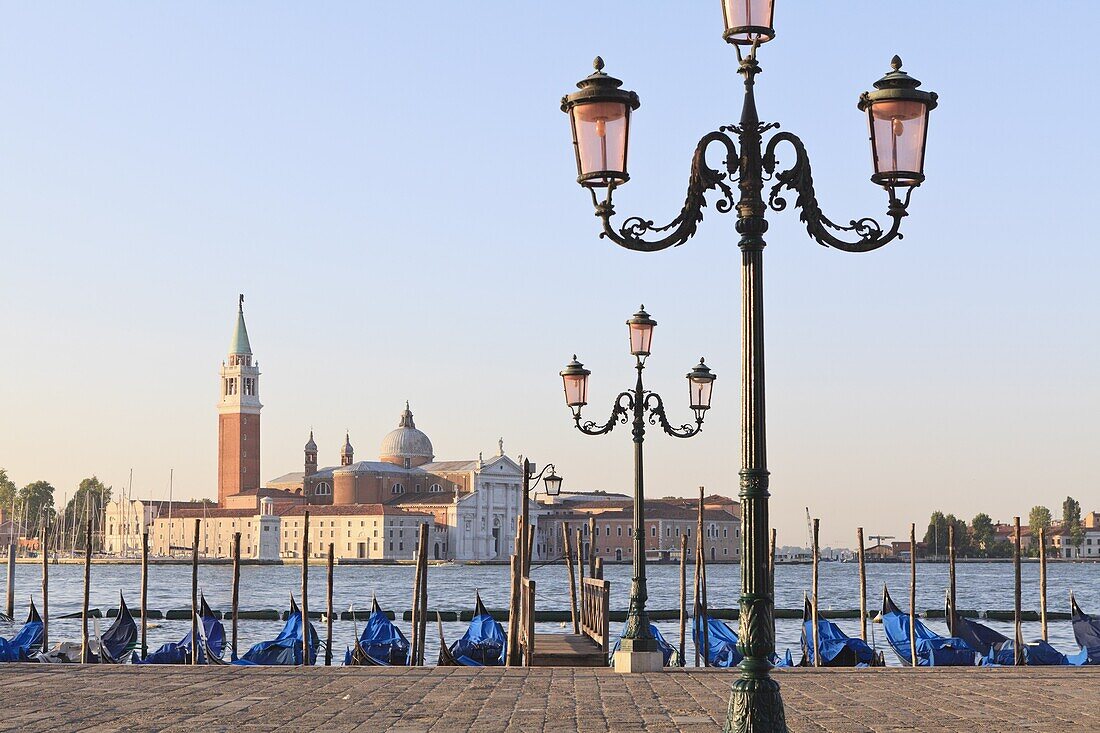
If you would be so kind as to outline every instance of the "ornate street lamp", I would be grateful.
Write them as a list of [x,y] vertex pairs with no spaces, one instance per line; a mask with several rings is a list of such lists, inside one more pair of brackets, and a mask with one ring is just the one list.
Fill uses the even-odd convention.
[[576,428],[586,435],[597,436],[611,432],[617,424],[626,424],[632,416],[635,468],[633,533],[633,574],[627,622],[620,649],[615,656],[615,670],[625,672],[659,671],[662,667],[662,656],[650,629],[649,619],[645,608],[647,599],[643,463],[643,446],[647,420],[650,425],[659,425],[666,434],[679,438],[691,438],[701,431],[705,413],[710,406],[712,387],[717,376],[701,361],[687,376],[696,423],[674,427],[668,422],[661,396],[644,388],[642,374],[650,350],[655,322],[643,308],[626,322],[629,328],[631,352],[635,357],[637,375],[634,389],[620,393],[614,401],[610,418],[601,426],[590,420],[582,423],[581,410],[587,403],[588,379],[591,373],[575,357],[561,372],[567,405],[571,408]]
[[[891,59],[892,70],[860,97],[858,108],[868,114],[874,170],[871,180],[886,190],[888,227],[870,218],[853,219],[843,226],[824,215],[816,198],[809,159],[802,141],[790,132],[774,132],[764,144],[764,134],[779,127],[759,120],[753,89],[760,67],[755,58],[760,45],[774,38],[774,0],[723,0],[724,38],[735,46],[745,87],[740,121],[704,135],[695,148],[685,202],[678,216],[663,226],[646,217],[632,216],[613,227],[615,189],[626,182],[626,149],[631,111],[638,108],[637,94],[620,90],[621,82],[604,75],[602,59],[596,61],[597,72],[579,83],[580,90],[562,98],[562,109],[571,114],[581,184],[590,189],[597,216],[602,220],[602,236],[630,250],[651,252],[682,244],[692,237],[702,219],[708,191],[720,193],[712,208],[721,214],[736,211],[742,262],[742,415],[740,490],[742,517],[740,624],[741,674],[732,691],[726,726],[727,731],[787,731],[778,684],[769,675],[774,647],[773,600],[768,581],[768,473],[766,460],[762,290],[762,258],[767,210],[786,210],[788,190],[810,237],[823,245],[849,252],[868,252],[900,237],[900,224],[907,211],[913,189],[923,183],[928,117],[937,104],[937,94],[917,89],[921,83],[901,70],[900,57]],[[579,126],[577,120],[593,96],[594,79],[620,99],[622,154],[612,159],[617,166],[597,177],[596,166],[582,162],[582,151],[596,150],[599,134],[594,125]],[[607,426],[580,425],[579,414],[587,399],[587,371],[576,361],[562,372],[567,398],[581,429],[603,433],[638,400],[624,408],[619,401]],[[709,370],[702,364],[689,374],[692,407],[699,423],[710,401]],[[705,153],[716,142],[726,154],[720,171],[709,167]],[[790,163],[780,167],[778,150],[789,150]],[[597,196],[594,180],[605,190],[602,200]]]

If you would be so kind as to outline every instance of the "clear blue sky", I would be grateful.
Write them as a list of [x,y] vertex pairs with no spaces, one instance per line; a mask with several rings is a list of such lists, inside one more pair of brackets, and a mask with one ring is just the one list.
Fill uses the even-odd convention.
[[[47,478],[63,493],[92,472],[118,486],[134,468],[136,493],[162,496],[172,466],[179,495],[215,495],[217,369],[229,343],[237,292],[244,292],[252,343],[263,370],[263,476],[301,469],[302,445],[313,425],[324,462],[334,463],[345,428],[362,458],[372,458],[407,398],[442,460],[493,452],[501,435],[509,452],[557,462],[569,488],[630,489],[629,435],[585,438],[574,432],[556,373],[574,351],[593,371],[591,415],[604,418],[614,393],[632,381],[623,321],[642,301],[659,322],[648,376],[675,416],[688,416],[683,375],[702,353],[720,376],[705,433],[691,442],[656,436],[646,444],[651,495],[737,490],[738,253],[732,218],[709,210],[697,237],[684,247],[647,256],[600,241],[587,195],[576,184],[567,122],[557,105],[598,54],[643,100],[633,123],[631,181],[617,201],[619,211],[668,221],[681,207],[691,151],[700,135],[737,118],[740,102],[733,50],[722,42],[719,3],[609,2],[350,3],[3,3],[0,19],[0,462],[19,484]],[[760,115],[802,136],[809,149],[822,205],[835,220],[883,213],[886,196],[872,185],[865,123],[854,104],[896,54],[942,101],[932,116],[925,186],[915,193],[904,240],[866,256],[827,250],[807,240],[794,212],[772,215],[765,257],[772,507],[781,545],[805,540],[804,506],[821,519],[825,543],[852,544],[855,526],[898,536],[938,507],[968,517],[983,509],[1002,520],[1074,494],[1087,510],[1100,509],[1096,419],[1100,406],[1094,179],[1097,168],[1094,32],[1100,8],[1091,2],[997,3],[776,2],[777,38],[761,50]]]

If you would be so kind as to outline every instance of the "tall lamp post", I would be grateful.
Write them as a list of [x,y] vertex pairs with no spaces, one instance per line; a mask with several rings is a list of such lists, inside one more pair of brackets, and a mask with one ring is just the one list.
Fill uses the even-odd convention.
[[635,465],[633,535],[633,574],[627,622],[620,649],[615,656],[615,670],[621,672],[660,671],[663,658],[652,634],[646,609],[647,593],[645,545],[643,447],[647,418],[650,425],[659,425],[666,434],[679,438],[691,438],[701,431],[705,413],[710,407],[713,383],[717,377],[702,360],[686,375],[689,383],[690,404],[695,416],[695,423],[674,427],[667,421],[662,396],[644,388],[642,374],[650,349],[655,322],[645,311],[643,306],[628,322],[631,352],[635,356],[637,377],[634,388],[620,393],[614,400],[611,415],[606,423],[599,425],[592,421],[582,421],[581,412],[587,401],[589,371],[574,357],[562,372],[566,402],[573,412],[575,425],[582,433],[592,436],[607,434],[619,423],[626,424],[632,420]]
[[[580,90],[564,97],[561,106],[571,120],[579,183],[590,191],[597,216],[602,220],[602,236],[630,250],[652,253],[690,240],[702,220],[706,192],[716,189],[721,194],[713,208],[720,213],[737,212],[736,229],[742,254],[742,408],[740,494],[743,519],[740,612],[741,677],[733,685],[726,723],[727,731],[787,731],[778,684],[769,676],[774,649],[773,600],[768,584],[768,472],[766,463],[762,288],[762,260],[767,208],[780,212],[789,205],[783,190],[794,192],[794,202],[810,237],[822,245],[850,252],[868,252],[896,239],[914,188],[924,181],[924,158],[929,112],[937,106],[937,94],[917,89],[921,83],[901,70],[901,58],[894,56],[889,72],[859,98],[858,107],[868,118],[874,172],[870,180],[887,190],[889,228],[870,218],[854,219],[844,226],[828,218],[818,206],[808,155],[800,138],[788,132],[775,132],[764,146],[763,136],[779,124],[760,122],[753,94],[759,46],[773,38],[774,0],[723,0],[724,40],[734,45],[745,84],[740,121],[704,135],[695,148],[685,203],[678,216],[663,227],[636,215],[613,227],[613,192],[628,180],[627,159],[631,113],[640,106],[637,94],[621,89],[622,82],[603,73],[603,60],[597,57],[594,73],[577,83]],[[705,153],[716,142],[725,150],[724,170],[714,170],[706,162]],[[778,165],[777,149],[788,145],[792,163],[784,170]],[[771,186],[765,201],[765,183]]]
[[[525,532],[529,531],[530,524],[529,513],[530,492],[532,484],[537,484],[541,478],[548,496],[556,496],[560,494],[563,479],[556,474],[556,467],[552,464],[548,464],[536,474],[536,465],[524,457],[522,461],[523,479],[522,485],[523,495],[521,509],[521,524]],[[526,537],[520,537],[519,549],[521,573],[524,577],[529,575],[531,559],[528,552],[527,541]],[[549,474],[544,476],[548,470]]]

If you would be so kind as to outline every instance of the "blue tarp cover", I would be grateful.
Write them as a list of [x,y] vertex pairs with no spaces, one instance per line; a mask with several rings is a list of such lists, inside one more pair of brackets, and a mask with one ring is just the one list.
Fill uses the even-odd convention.
[[[367,663],[383,666],[407,666],[410,648],[409,642],[397,626],[392,623],[374,600],[370,617],[358,640],[359,649],[368,657]],[[345,656],[345,665],[354,664],[352,651],[349,647]]]
[[475,605],[475,615],[464,635],[449,648],[450,654],[463,666],[499,666],[503,664],[506,644],[506,637],[502,626],[489,615],[478,595]]
[[[863,640],[850,637],[843,633],[835,623],[818,616],[818,645],[821,655],[821,666],[830,667],[855,667],[861,665],[871,666],[874,662],[875,654],[872,648]],[[803,655],[802,666],[815,666],[814,655],[812,610],[810,604],[805,601],[801,641]]]
[[37,610],[31,600],[27,621],[21,628],[10,640],[0,637],[0,662],[23,662],[30,661],[33,653],[41,644],[43,629],[43,622]]
[[[116,662],[121,660],[133,649],[137,642],[138,628],[120,592],[120,604],[118,614],[111,626],[100,638],[101,649],[111,659],[107,661]],[[105,661],[94,657],[92,661]]]
[[[282,630],[275,639],[255,644],[240,660],[234,660],[233,664],[254,665],[301,665],[303,640],[302,613],[291,597],[290,614]],[[315,665],[319,638],[312,624],[307,623],[310,638],[310,654],[308,664]]]
[[[955,637],[945,637],[937,634],[925,626],[920,619],[914,619],[917,657],[918,666],[974,666],[976,651],[962,639]],[[879,616],[889,643],[902,663],[907,666],[911,665],[909,628],[910,622],[909,614],[901,612],[891,599],[884,585],[882,610]]]
[[[953,620],[954,632],[981,655],[983,665],[1015,665],[1015,642],[993,629],[975,621],[958,615],[951,607],[949,602],[946,612],[949,621]],[[1025,664],[1032,666],[1066,665],[1071,663],[1070,659],[1045,641],[1037,640],[1023,646]]]
[[[650,623],[649,628],[651,634],[656,641],[658,648],[662,655],[662,664],[666,667],[670,666],[675,650],[673,646],[665,639],[659,630],[654,624]],[[625,622],[621,631],[619,637],[614,643],[610,650],[612,657],[616,651],[618,651],[621,645],[622,637],[626,630]]]
[[737,647],[739,640],[738,636],[729,625],[718,619],[697,615],[694,619],[692,630],[692,638],[697,650],[702,652],[703,638],[703,627],[704,619],[707,626],[707,643],[706,658],[708,666],[729,668],[737,666],[744,658]]

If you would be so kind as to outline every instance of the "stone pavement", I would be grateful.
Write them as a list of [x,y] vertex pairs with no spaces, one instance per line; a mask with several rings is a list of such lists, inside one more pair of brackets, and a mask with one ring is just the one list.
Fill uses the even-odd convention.
[[[0,664],[0,731],[230,731],[234,733],[277,731],[434,731],[713,731],[721,729],[734,672],[714,670],[678,670],[642,675],[618,675],[608,669],[328,668],[152,667]],[[1100,731],[1100,668],[978,668],[826,670],[779,670],[791,733],[991,731]]]

